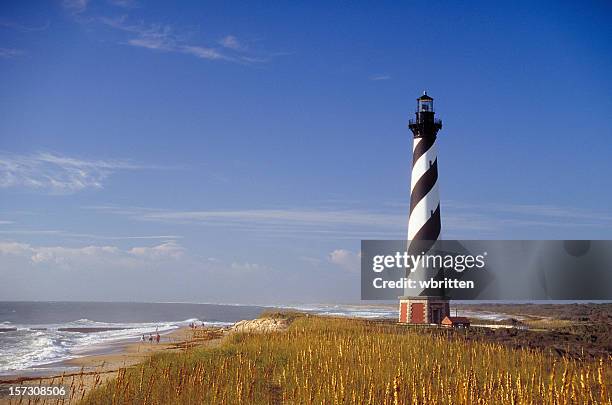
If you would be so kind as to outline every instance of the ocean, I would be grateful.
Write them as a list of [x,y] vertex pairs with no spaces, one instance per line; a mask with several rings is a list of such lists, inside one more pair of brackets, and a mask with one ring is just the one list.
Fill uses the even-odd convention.
[[91,353],[109,351],[115,343],[136,341],[144,334],[159,332],[163,334],[195,322],[213,326],[229,325],[239,320],[256,318],[266,308],[257,306],[169,303],[123,303],[81,302],[0,302],[0,376],[26,370],[32,373],[58,367],[59,362]]
[[228,326],[240,320],[257,318],[265,309],[276,308],[294,309],[319,315],[376,318],[397,317],[397,311],[388,307],[353,305],[338,305],[322,304],[266,307],[260,306],[176,303],[124,303],[102,302],[0,302],[0,375],[45,373],[50,370],[61,370],[67,367],[60,362],[89,354],[110,352],[120,343],[136,341],[143,335],[158,332],[163,334],[188,325],[193,322],[210,326]]

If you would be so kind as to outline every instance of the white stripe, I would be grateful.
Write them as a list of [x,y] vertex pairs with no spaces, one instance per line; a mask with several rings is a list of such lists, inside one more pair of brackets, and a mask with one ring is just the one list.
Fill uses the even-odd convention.
[[438,183],[436,182],[430,191],[419,202],[410,213],[408,228],[408,239],[412,240],[414,237],[432,215],[432,211],[436,210],[439,204]]
[[432,163],[436,160],[437,156],[437,150],[435,142],[427,152],[422,155],[413,166],[411,176],[411,191],[413,190],[415,185],[417,182],[429,168]]
[[422,138],[414,138],[413,145],[413,153],[417,146],[422,140]]

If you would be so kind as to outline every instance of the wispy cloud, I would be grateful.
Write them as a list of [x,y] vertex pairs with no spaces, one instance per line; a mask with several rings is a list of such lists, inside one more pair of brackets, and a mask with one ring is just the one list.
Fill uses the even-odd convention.
[[[452,238],[481,237],[507,238],[508,231],[525,238],[539,238],[541,234],[549,237],[553,233],[559,237],[573,238],[578,230],[591,232],[598,229],[604,231],[612,228],[612,214],[608,212],[572,207],[543,204],[467,203],[452,201],[443,201],[443,227],[446,231],[446,238]],[[468,232],[468,226],[473,228],[474,233]]]
[[[187,301],[196,302],[204,297],[211,301],[232,302],[246,302],[272,296],[277,297],[294,285],[308,285],[318,278],[305,276],[296,281],[287,281],[287,272],[278,270],[274,267],[254,261],[252,257],[235,257],[215,258],[194,254],[174,240],[150,245],[138,244],[133,247],[120,247],[114,244],[64,245],[55,243],[47,245],[0,240],[0,279],[13,280],[16,273],[23,277],[35,278],[39,282],[32,289],[32,298],[53,300],[62,299],[166,301]],[[15,288],[11,283],[0,283],[0,291],[3,299],[24,299],[25,292]],[[52,295],[44,294],[51,289]],[[44,286],[55,286],[50,289]]]
[[164,222],[179,223],[192,223],[234,225],[287,225],[294,224],[315,226],[341,224],[346,225],[394,226],[398,223],[399,215],[392,214],[353,210],[288,209],[224,210],[197,210],[193,211],[167,210],[151,208],[104,206],[89,207],[91,208],[129,216],[135,219]]
[[217,50],[212,48],[207,48],[199,46],[183,46],[179,49],[184,53],[189,54],[195,56],[199,58],[213,60],[232,60],[233,58],[227,56],[221,53]]
[[0,58],[7,59],[11,59],[25,55],[26,53],[24,50],[12,48],[0,48]]
[[234,50],[241,50],[246,48],[242,45],[235,36],[232,35],[228,35],[221,39],[219,42],[220,45],[226,48]]
[[444,201],[444,207],[453,214],[462,213],[474,213],[474,215],[480,215],[486,218],[493,217],[498,219],[494,222],[499,222],[507,224],[522,225],[531,224],[535,225],[556,226],[571,226],[575,225],[588,226],[608,226],[612,225],[612,214],[608,212],[595,211],[582,208],[552,205],[550,204],[511,204],[489,203],[465,203],[454,201]]
[[232,262],[230,265],[230,269],[244,273],[247,272],[259,272],[271,269],[267,266],[256,263],[246,262]]
[[108,2],[112,5],[120,7],[129,9],[138,7],[138,3],[134,0],[108,0]]
[[128,161],[114,160],[85,160],[49,153],[40,153],[29,155],[6,154],[0,154],[0,188],[24,188],[62,194],[75,192],[90,188],[101,189],[105,180],[113,173],[122,170],[132,170],[150,168],[132,163]]
[[492,210],[523,215],[568,220],[566,219],[581,220],[590,223],[612,222],[612,214],[600,212],[591,211],[579,208],[558,206],[553,205],[521,204],[507,205],[509,204],[489,204],[484,207]]
[[[184,236],[176,235],[105,235],[86,233],[70,232],[62,230],[36,229],[0,229],[0,234],[16,236],[18,235],[39,236],[51,235],[55,237],[71,238],[81,240],[85,239],[98,240],[171,240],[182,239]],[[13,224],[13,221],[0,221],[0,224]]]
[[231,35],[226,36],[219,42],[219,46],[209,46],[191,43],[186,35],[177,33],[176,29],[171,25],[136,23],[129,22],[127,15],[116,18],[101,17],[99,21],[109,27],[130,34],[124,43],[131,46],[163,52],[187,54],[202,59],[214,61],[225,61],[244,64],[263,63],[266,59],[250,53],[238,42],[237,38]]
[[[281,236],[286,237],[340,239],[403,239],[406,234],[408,211],[407,204],[399,204],[386,210],[311,208],[224,210],[177,210],[137,207],[99,206],[89,208],[127,217],[136,220],[175,224],[215,226],[249,232],[258,232],[268,237]],[[612,226],[612,214],[569,208],[541,205],[460,204],[443,201],[443,237],[448,238],[485,238],[489,237],[504,238],[511,232],[533,236],[532,231],[575,229],[603,228]]]
[[21,260],[23,264],[36,268],[61,269],[65,270],[84,271],[95,273],[96,271],[111,272],[118,270],[158,269],[168,271],[191,269],[197,269],[198,274],[208,273],[212,276],[206,280],[211,281],[221,275],[221,278],[248,277],[268,274],[275,269],[265,264],[255,263],[251,261],[231,260],[208,258],[190,254],[187,249],[176,241],[172,240],[150,246],[137,246],[124,249],[114,245],[89,245],[78,247],[59,245],[44,246],[18,242],[11,240],[0,240],[0,274],[3,269],[2,265],[8,263],[13,259]]
[[90,0],[63,0],[62,3],[63,8],[72,13],[77,14],[84,12],[87,8],[89,1]]
[[375,81],[390,80],[391,78],[391,76],[387,74],[376,74],[378,75],[374,75],[370,76],[370,80]]
[[28,244],[10,241],[0,242],[0,255],[21,257],[28,259],[34,264],[49,264],[65,268],[78,269],[90,267],[115,268],[126,268],[143,267],[156,262],[167,260],[176,260],[182,258],[185,253],[185,249],[175,241],[168,241],[161,244],[149,247],[145,246],[134,247],[130,249],[124,250],[114,246],[100,246],[92,245],[78,248],[61,246],[35,246]]
[[111,28],[131,34],[132,37],[127,40],[127,44],[150,49],[166,51],[171,51],[175,49],[180,39],[175,35],[171,26],[158,24],[145,25],[144,23],[128,23],[128,19],[126,15],[115,18],[100,17],[100,22]]

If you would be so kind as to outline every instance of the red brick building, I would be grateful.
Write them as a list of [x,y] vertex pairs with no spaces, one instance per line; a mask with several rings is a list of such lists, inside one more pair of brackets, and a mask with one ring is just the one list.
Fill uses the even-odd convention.
[[450,307],[448,299],[437,297],[420,296],[416,297],[400,297],[399,323],[424,324],[442,324],[442,320],[446,317],[450,316]]

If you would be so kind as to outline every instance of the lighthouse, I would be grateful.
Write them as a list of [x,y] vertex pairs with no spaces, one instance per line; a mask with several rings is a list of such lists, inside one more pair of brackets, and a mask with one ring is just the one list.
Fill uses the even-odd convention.
[[442,128],[442,121],[435,118],[433,99],[425,93],[417,99],[416,119],[409,121],[409,127],[413,134],[413,150],[409,222],[408,227],[408,241],[429,241],[433,243],[438,240],[441,228],[440,209],[440,202],[438,190],[438,173],[436,140],[438,131]]
[[[442,127],[442,121],[435,118],[434,99],[425,92],[417,100],[415,118],[409,120],[409,128],[413,135],[411,187],[410,204],[408,227],[408,254],[415,254],[427,253],[434,247],[440,235],[441,228],[440,201],[438,187],[438,163],[436,141],[438,132]],[[403,323],[432,324],[440,324],[445,317],[450,315],[449,300],[442,295],[430,296],[421,294],[417,296],[400,296],[399,321]],[[408,277],[420,276],[418,269]]]

